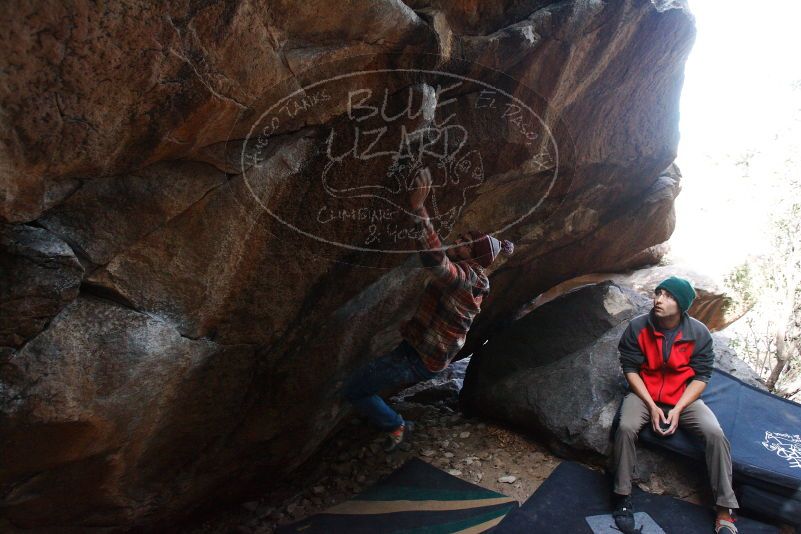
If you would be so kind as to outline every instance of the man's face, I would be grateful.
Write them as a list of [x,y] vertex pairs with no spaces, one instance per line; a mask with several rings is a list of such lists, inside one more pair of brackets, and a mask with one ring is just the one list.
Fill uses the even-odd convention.
[[667,318],[680,314],[679,306],[672,294],[662,288],[658,288],[654,294],[654,312],[657,318]]
[[454,246],[446,250],[446,254],[451,261],[464,261],[472,258],[472,246],[470,243],[472,240],[468,234],[460,234],[454,242]]

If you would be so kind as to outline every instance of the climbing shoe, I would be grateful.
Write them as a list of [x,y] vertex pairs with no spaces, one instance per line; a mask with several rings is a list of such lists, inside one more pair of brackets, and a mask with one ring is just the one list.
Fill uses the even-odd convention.
[[614,494],[615,503],[614,504],[613,518],[618,529],[625,534],[632,534],[636,532],[634,514],[630,495],[622,495]]
[[399,449],[404,450],[408,450],[409,446],[408,441],[414,428],[414,424],[410,421],[405,421],[403,425],[388,433],[384,443],[384,451],[390,453]]

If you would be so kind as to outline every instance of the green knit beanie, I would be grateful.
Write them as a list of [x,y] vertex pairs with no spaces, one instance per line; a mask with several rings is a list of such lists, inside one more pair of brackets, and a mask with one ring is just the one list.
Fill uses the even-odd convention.
[[675,276],[671,276],[659,284],[655,289],[655,291],[661,288],[666,290],[674,297],[678,304],[681,312],[685,312],[689,309],[697,295],[689,281]]

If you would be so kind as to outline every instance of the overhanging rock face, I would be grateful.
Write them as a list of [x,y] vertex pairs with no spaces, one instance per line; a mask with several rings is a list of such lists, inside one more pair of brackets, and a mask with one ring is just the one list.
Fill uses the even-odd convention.
[[3,11],[0,43],[2,124],[0,150],[0,437],[0,505],[5,522],[20,527],[72,526],[85,529],[167,522],[211,496],[257,476],[279,480],[312,454],[343,413],[338,390],[350,369],[397,343],[399,323],[412,312],[425,279],[405,212],[409,186],[419,169],[428,168],[438,184],[428,208],[444,238],[474,227],[516,242],[516,254],[491,272],[492,292],[468,342],[468,350],[539,292],[576,275],[636,266],[671,235],[680,176],[672,165],[678,142],[678,104],[684,65],[694,37],[693,17],[679,2],[438,2],[356,1],[343,8],[324,2],[232,1],[158,7],[146,2],[102,9],[90,4],[32,12],[21,3]]

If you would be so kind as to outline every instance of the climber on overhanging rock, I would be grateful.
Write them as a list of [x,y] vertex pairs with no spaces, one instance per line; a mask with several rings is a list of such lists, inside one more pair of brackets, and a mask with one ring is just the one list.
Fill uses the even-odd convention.
[[344,396],[377,427],[388,432],[384,449],[388,452],[396,450],[408,437],[413,428],[413,422],[405,420],[382,400],[378,393],[384,389],[404,387],[432,378],[445,369],[464,344],[469,329],[480,308],[483,299],[489,292],[489,282],[484,269],[490,266],[500,252],[510,256],[514,250],[513,244],[479,232],[469,232],[458,237],[454,245],[444,248],[430,221],[424,204],[432,185],[430,173],[425,169],[415,178],[415,186],[410,195],[410,203],[419,231],[422,246],[419,252],[422,264],[429,269],[430,278],[414,316],[401,327],[402,341],[396,348],[363,366],[351,375],[344,389]]
[[655,287],[654,305],[650,313],[633,318],[622,335],[619,345],[621,367],[631,390],[623,400],[619,425],[615,435],[613,464],[615,474],[613,491],[614,509],[613,516],[618,527],[624,533],[635,532],[635,520],[630,498],[632,469],[636,463],[635,441],[641,428],[649,422],[656,436],[670,436],[680,426],[699,436],[704,444],[706,461],[717,509],[715,532],[721,534],[737,534],[731,509],[739,508],[732,486],[732,465],[730,445],[715,415],[700,398],[711,376],[714,362],[713,342],[710,332],[704,324],[686,313],[697,295],[688,280],[672,276]]

